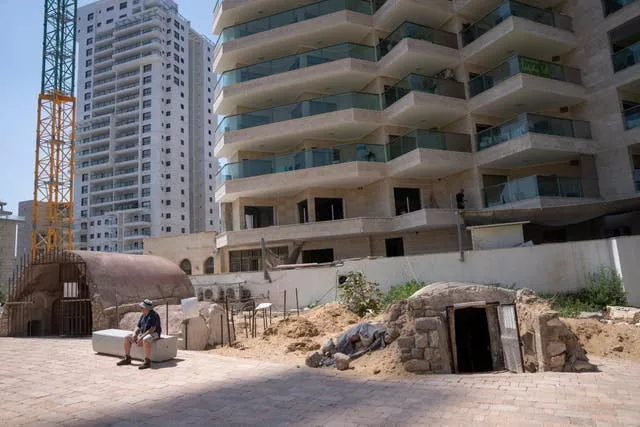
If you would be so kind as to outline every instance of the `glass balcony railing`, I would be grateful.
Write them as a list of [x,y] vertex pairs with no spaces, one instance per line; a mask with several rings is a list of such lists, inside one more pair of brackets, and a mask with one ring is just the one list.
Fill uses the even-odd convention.
[[614,71],[617,72],[632,66],[640,63],[640,41],[629,46],[624,49],[617,52],[612,56],[614,68]]
[[640,192],[640,169],[635,169],[634,173],[635,187],[637,192]]
[[582,85],[580,70],[562,65],[521,56],[514,56],[509,59],[494,69],[476,77],[469,81],[469,86],[470,96],[475,96],[493,87],[515,75],[522,73]]
[[220,91],[225,87],[242,82],[299,69],[347,58],[353,58],[376,62],[376,53],[375,48],[369,46],[351,43],[343,43],[336,45],[314,50],[300,54],[292,55],[244,67],[224,72],[218,80],[215,90],[214,97],[217,97]]
[[369,15],[373,13],[371,2],[367,0],[324,0],[304,6],[289,10],[269,16],[224,28],[218,41],[222,43],[295,23],[311,19],[343,10],[349,10]]
[[604,15],[607,16],[613,13],[634,2],[638,0],[602,0],[603,5],[604,9]]
[[395,139],[386,146],[388,160],[392,160],[419,148],[464,152],[471,152],[471,140],[470,135],[417,129]]
[[478,38],[492,29],[505,20],[512,16],[523,18],[546,25],[551,26],[570,31],[572,31],[572,21],[570,17],[545,10],[526,4],[512,0],[508,0],[503,3],[476,22],[461,32],[461,36],[463,45],[468,45]]
[[640,105],[631,108],[623,111],[623,116],[625,129],[630,129],[640,127]]
[[591,139],[591,132],[589,122],[584,121],[544,116],[526,113],[499,125],[480,132],[476,136],[478,151],[494,146],[523,135],[530,132],[567,137]]
[[415,74],[410,74],[386,90],[382,95],[382,104],[383,108],[387,108],[410,92],[416,91],[463,99],[465,99],[465,92],[463,83],[450,80],[438,79],[426,76]]
[[379,111],[380,107],[379,99],[377,94],[354,92],[340,94],[316,98],[292,104],[282,105],[267,109],[225,117],[220,123],[216,130],[216,137],[220,137],[224,133],[289,120],[353,108]]
[[318,167],[357,161],[372,162],[385,162],[385,150],[383,145],[365,144],[349,144],[340,146],[303,151],[265,158],[226,164],[216,176],[216,185],[220,186],[227,181],[243,178]]
[[549,176],[534,175],[509,181],[504,183],[484,188],[483,191],[485,207],[491,207],[539,197],[583,197],[583,193],[581,179],[576,177],[562,177],[553,175]]
[[378,58],[381,58],[393,49],[398,43],[407,38],[417,39],[445,46],[456,49],[458,48],[458,43],[456,34],[447,32],[442,30],[438,30],[410,22],[404,22],[388,36],[377,45]]

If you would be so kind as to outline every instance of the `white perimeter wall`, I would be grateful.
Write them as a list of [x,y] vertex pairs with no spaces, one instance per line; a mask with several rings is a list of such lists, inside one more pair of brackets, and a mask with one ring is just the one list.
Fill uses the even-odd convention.
[[295,307],[295,289],[298,289],[299,303],[301,307],[316,301],[324,302],[336,299],[335,287],[337,276],[352,271],[363,271],[368,279],[379,283],[384,292],[394,285],[414,280],[430,283],[437,281],[463,281],[483,284],[498,283],[505,285],[515,284],[517,288],[527,287],[538,292],[560,292],[575,291],[586,285],[588,273],[596,271],[600,265],[614,268],[622,275],[630,305],[640,306],[640,236],[612,239],[541,245],[538,246],[465,252],[465,262],[459,262],[459,253],[446,253],[404,257],[369,259],[346,261],[339,267],[323,267],[278,271],[271,272],[272,284],[264,280],[263,273],[233,273],[221,275],[192,277],[195,288],[210,285],[216,286],[246,281],[245,286],[249,288],[254,296],[269,295],[273,303],[281,308],[284,294],[287,290],[287,308]]

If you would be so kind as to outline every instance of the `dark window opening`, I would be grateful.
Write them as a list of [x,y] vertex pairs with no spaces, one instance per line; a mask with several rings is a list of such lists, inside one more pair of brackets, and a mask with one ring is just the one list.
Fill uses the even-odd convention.
[[479,133],[485,130],[492,128],[493,126],[491,125],[476,123],[475,127],[476,129],[476,133]]
[[272,226],[274,225],[274,207],[263,207],[245,206],[244,210],[245,218],[245,228],[248,229],[260,228]]
[[493,370],[489,332],[486,311],[485,307],[471,307],[462,309],[455,310],[455,339],[458,367],[458,371],[462,373],[485,372]]
[[410,188],[394,188],[394,197],[395,201],[396,215],[402,215],[411,212],[416,211],[421,209],[420,189]]
[[327,221],[343,219],[344,217],[343,204],[343,200],[340,198],[315,198],[315,203],[316,221]]
[[298,203],[297,202],[298,212],[298,217],[299,223],[305,223],[309,222],[308,213],[308,200],[304,200]]
[[302,250],[302,263],[328,263],[334,261],[334,253],[332,247],[327,249],[307,250]]
[[191,275],[192,270],[191,266],[191,262],[187,259],[185,259],[180,263],[180,267],[187,275]]
[[404,247],[402,238],[390,238],[385,240],[386,254],[387,257],[395,257],[404,256]]

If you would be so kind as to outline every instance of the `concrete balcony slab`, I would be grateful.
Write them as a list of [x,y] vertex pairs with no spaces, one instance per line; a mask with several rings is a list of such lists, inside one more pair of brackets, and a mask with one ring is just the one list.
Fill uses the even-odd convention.
[[441,127],[463,117],[467,114],[467,101],[463,99],[416,91],[412,91],[384,110],[383,114],[386,122],[396,125],[425,128]]
[[511,169],[539,164],[563,162],[576,159],[581,155],[595,155],[597,146],[593,140],[552,135],[529,132],[521,136],[490,147],[476,153],[475,157],[477,165],[485,167]]
[[398,178],[431,179],[435,179],[452,175],[473,168],[474,164],[473,159],[473,153],[442,150],[436,149],[418,148],[388,162],[389,175]]
[[514,16],[510,16],[499,24],[463,48],[461,52],[464,61],[488,67],[493,66],[507,56],[515,52],[521,55],[536,57],[541,51],[550,56],[563,55],[576,48],[578,44],[577,37],[570,31],[551,26]]
[[452,68],[460,63],[461,59],[459,50],[439,44],[417,39],[406,38],[399,43],[379,61],[379,71],[381,75],[397,78],[403,78],[408,74],[414,72],[425,75],[432,75],[441,71],[446,68]]
[[507,117],[526,112],[544,111],[577,104],[587,99],[587,91],[583,86],[563,81],[540,77],[524,73],[520,73],[473,97],[469,101],[469,108],[472,113],[500,117]]
[[439,28],[454,16],[451,0],[387,0],[382,7],[375,12],[374,16],[374,20],[376,28],[392,31],[399,25],[405,21],[409,21],[435,28]]

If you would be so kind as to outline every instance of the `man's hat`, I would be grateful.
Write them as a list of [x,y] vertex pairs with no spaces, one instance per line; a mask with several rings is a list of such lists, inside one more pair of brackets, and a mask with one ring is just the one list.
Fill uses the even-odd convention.
[[153,304],[151,300],[147,299],[140,303],[139,304],[140,307],[148,310],[152,310],[153,308]]

